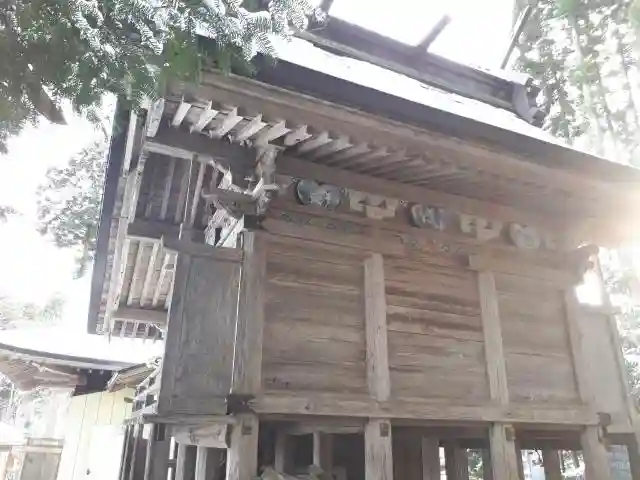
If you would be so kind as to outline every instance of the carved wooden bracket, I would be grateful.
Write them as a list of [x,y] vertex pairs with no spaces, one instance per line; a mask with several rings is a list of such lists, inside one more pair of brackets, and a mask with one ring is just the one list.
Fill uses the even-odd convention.
[[479,240],[484,241],[488,241],[495,238],[498,238],[501,234],[503,227],[503,223],[499,221],[488,220],[481,217],[474,216],[463,214],[459,214],[460,226],[461,232],[474,236]]
[[391,218],[395,217],[400,201],[398,200],[354,190],[348,190],[349,204],[351,210],[359,212],[364,212],[368,218],[377,219]]

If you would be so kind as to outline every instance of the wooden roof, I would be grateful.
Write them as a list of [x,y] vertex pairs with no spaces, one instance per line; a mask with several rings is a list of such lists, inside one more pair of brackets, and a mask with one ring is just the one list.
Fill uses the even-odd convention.
[[0,343],[0,372],[6,375],[20,390],[30,390],[37,387],[62,388],[76,389],[78,393],[88,393],[87,389],[102,390],[106,384],[113,371],[128,366],[128,363],[73,356],[29,349],[9,344]]
[[[326,73],[282,60],[275,67],[262,67],[255,79],[206,71],[200,85],[174,85],[147,115],[146,132],[138,132],[133,150],[125,146],[126,132],[115,135],[111,148],[90,309],[89,332],[102,331],[107,305],[114,305],[112,335],[151,337],[165,322],[172,284],[175,254],[161,246],[160,237],[175,235],[185,217],[201,235],[205,234],[202,219],[207,207],[200,193],[215,180],[217,169],[246,168],[255,163],[256,148],[274,144],[279,152],[276,162],[277,173],[295,177],[310,178],[348,188],[506,221],[524,222],[557,230],[577,232],[582,240],[593,240],[603,225],[618,225],[618,216],[629,215],[628,207],[639,199],[635,189],[640,171],[565,147],[506,109],[446,91],[424,97],[398,95],[342,78],[337,70]],[[196,157],[201,162],[191,171],[187,161]],[[137,175],[131,191],[126,186],[129,176]],[[183,204],[189,198],[193,199],[187,213]],[[443,99],[450,98],[457,106],[447,106]],[[141,314],[150,323],[140,322]]]

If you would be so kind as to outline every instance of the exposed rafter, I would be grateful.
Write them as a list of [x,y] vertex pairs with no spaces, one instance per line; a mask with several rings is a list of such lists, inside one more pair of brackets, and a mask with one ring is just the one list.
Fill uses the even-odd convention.
[[416,46],[416,54],[421,55],[428,51],[430,47],[449,24],[451,22],[451,18],[445,14],[439,20],[425,36]]
[[197,121],[191,126],[190,130],[193,134],[193,132],[201,132],[209,123],[212,120],[217,116],[219,110],[212,109],[212,105],[210,101],[209,103],[202,111]]
[[183,99],[180,103],[171,121],[171,125],[174,127],[179,127],[192,106],[191,103],[187,102]]

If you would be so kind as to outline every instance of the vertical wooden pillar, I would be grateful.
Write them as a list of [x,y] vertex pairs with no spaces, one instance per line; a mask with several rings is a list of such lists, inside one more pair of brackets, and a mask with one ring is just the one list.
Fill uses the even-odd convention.
[[231,393],[238,395],[254,395],[260,391],[262,379],[261,374],[264,315],[264,286],[266,271],[266,258],[265,241],[259,232],[245,231],[243,235],[243,257],[238,305],[238,311],[236,324]]
[[167,478],[170,444],[170,440],[166,434],[166,427],[161,424],[151,424],[149,438],[147,446],[147,450],[144,480],[166,480]]
[[218,468],[220,464],[222,451],[218,449],[209,447],[197,446],[195,469],[195,480],[221,480],[218,476]]
[[253,480],[257,474],[258,460],[257,455],[258,445],[259,423],[257,416],[250,413],[236,414],[237,423],[233,425],[230,444],[227,455],[227,469],[226,480]]
[[[194,225],[197,209],[200,199],[200,194],[202,187],[202,181],[206,165],[204,162],[200,162],[197,155],[193,155],[187,166],[183,180],[187,184],[182,186],[185,190],[184,209],[180,226],[179,238],[187,240],[193,239],[194,233]],[[177,208],[182,208],[179,204]]]
[[559,454],[557,450],[544,449],[542,452],[545,477],[545,480],[562,480],[562,473],[561,471]]
[[493,480],[514,480],[519,478],[519,472],[514,438],[514,433],[511,427],[501,424],[493,424],[490,428],[491,459]]
[[483,480],[493,480],[493,473],[491,459],[491,453],[489,448],[483,448],[482,451],[483,478]]
[[365,480],[393,480],[392,442],[391,431],[391,426],[387,420],[375,419],[370,419],[365,426],[364,436],[365,438]]
[[143,429],[143,424],[137,423],[133,426],[132,447],[128,475],[128,480],[136,480],[137,473],[141,470],[140,465],[140,441],[142,437]]
[[175,480],[195,480],[195,470],[197,450],[195,446],[183,443],[179,443],[177,453],[175,471],[176,473]]
[[439,440],[435,437],[422,437],[421,442],[422,466],[422,480],[440,480],[441,475],[440,468]]
[[627,450],[629,458],[631,473],[633,480],[640,480],[640,442],[638,442],[638,432],[631,437],[627,444]]
[[207,458],[208,448],[201,446],[197,446],[196,452],[195,475],[195,480],[206,480],[207,474]]
[[[574,289],[565,291],[565,309],[575,376],[581,401],[592,408],[596,407],[592,386],[589,380],[589,374],[587,370],[582,349],[582,335],[579,320],[579,305]],[[610,480],[611,476],[606,448],[599,438],[599,427],[587,426],[581,436],[581,441],[585,465],[585,473],[587,478],[602,480]]]
[[[381,254],[373,253],[364,263],[365,328],[366,334],[366,351],[367,377],[369,393],[374,399],[380,402],[388,402],[390,395],[390,379],[388,361],[387,330],[387,313],[383,258]],[[391,433],[391,426],[388,419],[370,419],[365,428],[365,480],[393,480],[392,442]]]
[[[129,424],[125,425],[123,448],[122,449],[121,462],[118,476],[119,480],[125,480],[128,478],[128,474],[130,466],[130,446],[132,442],[133,426]],[[4,477],[0,477],[1,480]]]
[[[480,271],[478,275],[478,283],[484,339],[484,347],[490,396],[493,402],[506,407],[509,403],[509,395],[502,337],[502,331],[494,273],[487,271]],[[493,480],[513,480],[518,478],[518,471],[513,429],[507,425],[495,423],[490,426],[490,444],[492,476]]]
[[518,442],[514,442],[515,451],[518,470],[518,475],[520,480],[525,480],[524,468],[522,456],[522,451]]
[[611,474],[609,465],[608,456],[605,446],[600,440],[599,435],[599,427],[593,426],[587,426],[581,435],[581,442],[585,466],[585,476],[587,480],[611,480]]
[[448,480],[469,480],[468,457],[466,449],[462,448],[453,442],[445,443],[445,467]]
[[280,429],[276,432],[275,447],[275,455],[274,466],[275,470],[281,473],[291,473],[292,461],[289,437],[285,432]]
[[388,401],[390,394],[390,379],[388,361],[387,330],[387,312],[383,258],[381,254],[375,253],[365,261],[364,270],[365,313],[367,378],[370,395],[380,402]]
[[319,432],[314,432],[313,437],[313,464],[321,468],[324,474],[323,478],[330,478],[333,466],[333,439],[332,435]]

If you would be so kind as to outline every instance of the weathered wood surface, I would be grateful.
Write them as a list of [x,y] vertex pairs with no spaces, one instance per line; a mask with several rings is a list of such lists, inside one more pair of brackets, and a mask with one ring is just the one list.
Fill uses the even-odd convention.
[[445,466],[447,478],[449,480],[469,480],[468,454],[466,450],[454,442],[445,443]]
[[385,264],[386,294],[388,321],[389,362],[391,373],[392,393],[395,397],[448,398],[461,403],[479,403],[488,397],[478,296],[473,273],[462,269],[416,266],[389,259]]
[[574,376],[574,368],[570,350],[569,336],[564,306],[563,293],[558,287],[535,279],[512,275],[496,274],[496,283],[510,399],[515,402],[550,403],[577,403],[580,399]]
[[257,416],[253,414],[238,414],[237,421],[232,430],[230,441],[231,445],[227,452],[227,463],[226,480],[253,480],[258,473],[258,446],[259,424]]
[[507,406],[500,406],[488,401],[474,405],[468,405],[425,398],[393,398],[384,405],[365,394],[328,394],[320,392],[268,392],[257,397],[252,403],[253,409],[259,414],[337,416],[387,418],[392,413],[395,419],[425,420],[475,421],[554,424],[569,425],[597,425],[598,416],[589,408],[577,405],[557,406],[511,404]]
[[334,465],[333,453],[333,435],[320,432],[313,432],[313,465],[320,467],[323,472],[327,472],[327,474],[324,478],[328,480],[333,477],[330,476]]
[[393,470],[392,437],[391,426],[388,419],[371,419],[365,426],[365,480],[393,480]]
[[510,426],[502,424],[493,424],[490,428],[490,436],[489,434],[491,455],[492,475],[493,480],[515,480],[519,478],[519,471],[517,458],[520,452],[516,452],[513,436],[513,431]]
[[478,290],[480,297],[481,312],[486,364],[490,398],[501,406],[509,403],[509,394],[503,342],[502,326],[500,315],[495,277],[492,272],[478,272]]
[[147,442],[147,449],[144,476],[144,480],[166,480],[168,471],[168,465],[170,445],[170,440],[165,434],[165,426],[156,424],[149,424],[150,433]]
[[389,360],[387,334],[387,310],[385,290],[385,275],[382,255],[374,254],[364,262],[364,288],[365,318],[367,374],[367,379],[370,395],[377,400],[386,401],[390,398],[391,390],[389,368]]
[[609,464],[609,459],[606,448],[599,434],[599,427],[588,427],[581,433],[581,443],[583,452],[583,456],[585,464],[585,475],[587,479],[607,480],[611,480],[611,472]]
[[264,316],[265,312],[264,299],[266,260],[266,252],[264,238],[259,233],[246,231],[243,235],[243,257],[237,308],[237,320],[235,326],[235,344],[233,358],[233,369],[231,393],[236,394],[254,394],[260,391],[261,385]]
[[178,259],[176,274],[176,286],[170,311],[158,407],[158,413],[220,414],[226,412],[225,397],[230,394],[237,299],[240,266],[236,263],[215,261],[205,257],[191,257],[181,253]]
[[438,438],[434,437],[423,437],[421,440],[422,479],[423,480],[441,480],[440,455]]
[[[395,430],[392,438],[393,454],[393,470],[395,479],[416,480],[422,480],[422,463],[421,440],[419,436],[402,430]],[[439,475],[436,480],[440,480]]]
[[178,444],[176,460],[175,461],[175,480],[195,480],[195,473],[197,453],[197,447],[185,444]]
[[175,438],[177,442],[191,445],[195,445],[199,447],[209,447],[213,448],[224,449],[228,447],[228,432],[231,427],[228,423],[214,423],[213,422],[196,425],[176,425],[171,428],[171,435]]
[[[265,389],[280,391],[318,391],[366,394],[365,343],[363,293],[363,269],[361,261],[353,261],[337,264],[331,250],[308,242],[298,247],[270,241],[267,268],[265,319],[263,349],[263,381]],[[343,256],[347,257],[349,252],[343,252]]]
[[562,480],[563,477],[562,474],[559,453],[557,450],[552,450],[548,449],[542,451],[545,480]]
[[580,330],[585,367],[588,373],[597,411],[606,412],[612,415],[612,427],[629,426],[626,399],[623,395],[624,387],[621,383],[619,364],[616,357],[615,347],[611,340],[611,335],[608,315],[586,308],[580,308],[578,318],[578,324]]

